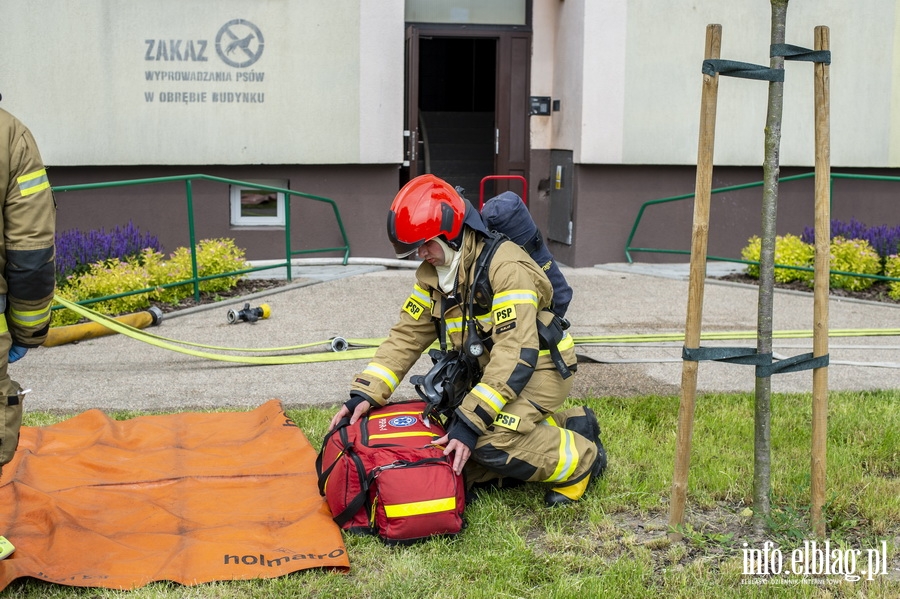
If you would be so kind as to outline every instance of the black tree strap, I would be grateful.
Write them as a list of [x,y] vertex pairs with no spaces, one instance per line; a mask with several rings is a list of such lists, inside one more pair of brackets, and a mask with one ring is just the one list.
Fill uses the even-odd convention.
[[770,363],[771,359],[771,354],[758,354],[755,349],[751,348],[731,347],[707,347],[691,348],[683,347],[682,358],[689,361],[701,361],[705,360],[726,362],[740,364],[761,365]]
[[758,353],[754,348],[724,347],[709,347],[691,348],[683,347],[682,358],[688,361],[698,361],[707,360],[738,364],[756,365],[756,377],[761,378],[770,377],[774,374],[802,371],[829,366],[829,354],[814,358],[812,353],[798,355],[773,362],[771,353]]
[[770,46],[770,56],[774,57],[778,56],[783,57],[787,60],[802,61],[807,61],[827,64],[831,64],[831,55],[830,51],[824,50],[816,51],[788,44],[774,44]]
[[829,354],[814,358],[812,353],[807,353],[788,358],[766,365],[758,365],[756,368],[756,377],[763,378],[769,377],[775,374],[796,372],[829,366]]
[[729,60],[713,59],[708,59],[703,61],[702,70],[703,74],[713,76],[717,74],[734,77],[779,82],[784,82],[784,69],[773,69],[765,66]]

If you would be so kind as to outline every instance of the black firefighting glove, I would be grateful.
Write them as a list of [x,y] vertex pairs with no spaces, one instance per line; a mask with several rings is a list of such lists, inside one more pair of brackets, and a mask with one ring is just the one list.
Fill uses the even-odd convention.
[[470,451],[473,451],[479,437],[479,433],[471,428],[459,418],[453,418],[447,430],[447,435],[450,440],[458,440],[469,448]]
[[369,402],[373,407],[377,407],[377,404],[371,400],[368,396],[363,393],[357,392],[350,392],[350,399],[344,403],[344,405],[352,416],[357,406],[364,402]]

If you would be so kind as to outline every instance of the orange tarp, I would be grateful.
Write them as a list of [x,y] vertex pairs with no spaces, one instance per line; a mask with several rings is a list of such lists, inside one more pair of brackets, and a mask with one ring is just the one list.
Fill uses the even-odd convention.
[[14,554],[0,562],[0,591],[16,578],[28,576],[70,586],[132,589],[154,581],[168,580],[190,585],[217,580],[270,578],[309,568],[350,568],[340,530],[333,522],[326,503],[318,493],[314,463],[317,455],[302,432],[285,414],[279,401],[271,400],[253,411],[234,413],[186,413],[142,417],[115,422],[99,410],[91,410],[66,421],[47,427],[23,427],[17,453],[0,475],[0,530],[16,547]]

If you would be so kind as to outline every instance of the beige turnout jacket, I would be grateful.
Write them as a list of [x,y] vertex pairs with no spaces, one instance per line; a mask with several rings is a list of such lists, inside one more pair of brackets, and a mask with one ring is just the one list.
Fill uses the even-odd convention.
[[[484,371],[480,381],[468,394],[455,414],[481,435],[491,426],[506,403],[516,398],[529,381],[534,370],[555,369],[548,350],[539,349],[537,319],[548,323],[553,315],[548,311],[554,291],[546,275],[527,253],[515,243],[507,241],[500,245],[489,265],[488,275],[493,293],[490,298],[477,298],[474,311],[479,332],[488,339],[488,350],[480,359]],[[454,297],[439,290],[436,268],[426,262],[419,266],[412,292],[402,305],[399,320],[364,371],[354,377],[350,390],[363,393],[379,404],[385,404],[410,369],[437,337],[435,321],[443,318],[449,338],[449,347],[460,350],[463,340],[463,305],[469,299],[477,258],[486,245],[473,231],[467,230],[462,245],[457,292]],[[575,365],[576,358],[572,339],[567,333],[558,346],[567,365]]]
[[[26,347],[38,347],[45,339],[49,328],[51,303],[55,287],[54,246],[56,207],[46,172],[36,144],[28,128],[9,113],[0,108],[0,192],[2,196],[2,216],[0,222],[0,310],[0,333],[10,332],[13,342]],[[5,352],[1,360],[6,361]]]

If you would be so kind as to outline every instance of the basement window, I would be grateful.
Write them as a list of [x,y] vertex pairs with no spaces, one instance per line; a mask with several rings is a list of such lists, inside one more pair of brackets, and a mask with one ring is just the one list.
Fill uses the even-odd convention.
[[[268,226],[283,227],[285,223],[284,211],[285,193],[254,186],[230,185],[231,226]],[[267,180],[251,182],[264,186],[288,189],[288,180]]]

